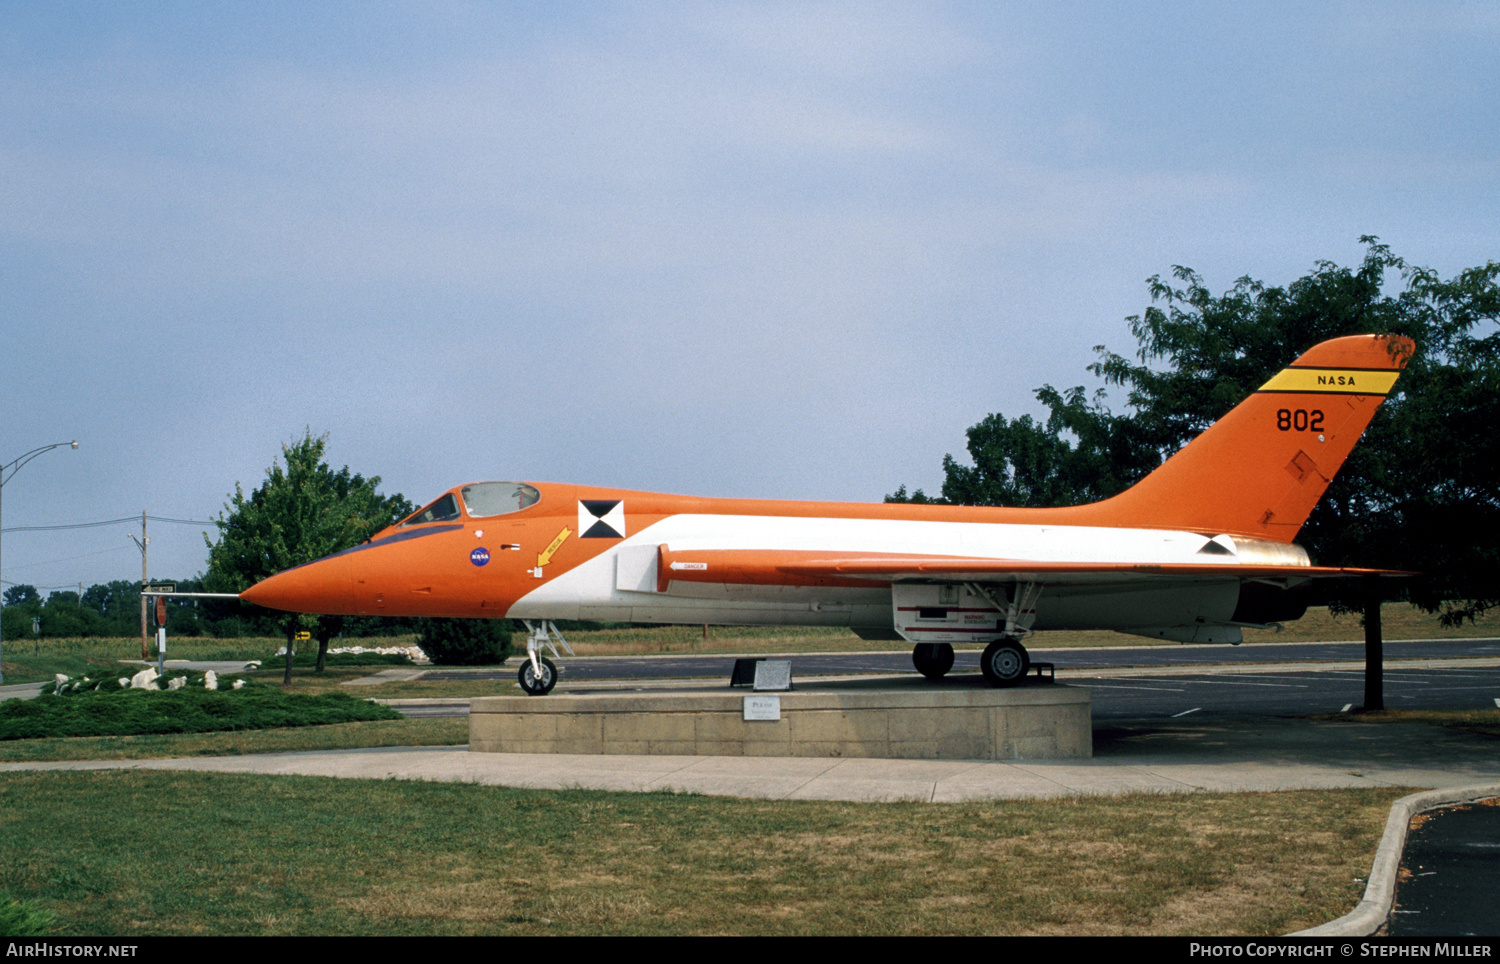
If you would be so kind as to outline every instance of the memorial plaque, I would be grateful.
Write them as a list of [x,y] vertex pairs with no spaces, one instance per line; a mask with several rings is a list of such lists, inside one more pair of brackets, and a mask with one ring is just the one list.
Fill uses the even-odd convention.
[[783,691],[791,689],[791,665],[789,660],[771,660],[767,659],[756,663],[753,690],[758,691]]
[[751,695],[744,697],[743,716],[743,721],[778,721],[780,717],[780,697],[773,695]]

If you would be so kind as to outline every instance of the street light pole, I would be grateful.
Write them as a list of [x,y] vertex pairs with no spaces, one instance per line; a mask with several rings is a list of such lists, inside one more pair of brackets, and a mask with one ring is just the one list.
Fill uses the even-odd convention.
[[149,545],[149,538],[147,534],[147,519],[146,510],[142,511],[142,535],[140,539],[136,539],[132,534],[126,534],[139,547],[142,557],[142,572],[140,604],[141,659],[145,660],[149,658],[147,638],[148,625],[147,614],[147,598],[144,590],[147,584],[147,553]]
[[[76,450],[80,444],[76,440],[38,447],[22,455],[0,467],[0,528],[3,528],[3,487],[15,474],[22,467],[41,454],[56,448],[68,446]],[[3,621],[0,621],[0,657],[3,657]],[[0,663],[0,685],[4,684],[3,663]],[[4,567],[0,567],[2,573]]]

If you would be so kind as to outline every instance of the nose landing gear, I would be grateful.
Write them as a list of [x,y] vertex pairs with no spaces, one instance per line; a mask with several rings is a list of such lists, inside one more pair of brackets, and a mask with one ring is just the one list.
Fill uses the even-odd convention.
[[521,667],[518,675],[519,683],[523,691],[532,696],[544,696],[551,692],[557,682],[557,669],[552,660],[540,655],[544,645],[554,657],[561,658],[553,641],[553,636],[568,654],[573,656],[573,652],[560,632],[550,620],[544,620],[534,625],[531,620],[522,620],[528,631],[526,658]]
[[555,664],[549,658],[539,657],[540,672],[535,669],[530,659],[523,663],[519,672],[519,685],[528,695],[537,696],[545,695],[551,691],[555,685],[557,677]]

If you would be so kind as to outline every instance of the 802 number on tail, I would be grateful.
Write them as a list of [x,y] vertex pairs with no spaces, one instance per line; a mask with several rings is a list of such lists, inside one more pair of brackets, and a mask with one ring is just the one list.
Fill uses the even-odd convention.
[[1277,411],[1277,428],[1282,431],[1306,431],[1319,432],[1323,431],[1324,414],[1323,410],[1281,409]]

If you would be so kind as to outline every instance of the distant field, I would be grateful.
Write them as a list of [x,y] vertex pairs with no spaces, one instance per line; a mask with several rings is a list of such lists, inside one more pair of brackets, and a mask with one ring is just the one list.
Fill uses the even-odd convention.
[[[89,637],[30,640],[5,640],[3,652],[3,670],[6,684],[51,680],[58,672],[72,677],[99,674],[108,666],[123,661],[140,663],[140,638]],[[168,660],[263,661],[269,665],[284,644],[283,639],[254,637],[230,638],[196,637],[168,637],[167,652]],[[411,646],[414,636],[404,635],[396,637],[371,637],[347,640],[341,645],[373,648]],[[307,652],[316,653],[316,643],[310,643]],[[153,642],[151,663],[156,659]]]
[[[167,657],[171,659],[206,660],[271,660],[284,645],[284,639],[263,637],[176,637],[168,636]],[[46,655],[95,657],[122,660],[137,660],[141,659],[139,638],[90,637],[29,640],[5,640],[4,656],[7,661],[16,656]],[[330,648],[357,646],[371,648],[412,646],[414,637],[411,633],[397,636],[362,637],[330,642]],[[301,643],[296,652],[317,653],[316,641]],[[156,652],[153,642],[150,650],[153,661]]]
[[[846,629],[811,627],[741,627],[678,625],[571,631],[564,635],[578,655],[719,654],[877,651],[906,651],[911,645],[903,641],[867,641]],[[129,638],[9,640],[4,643],[4,672],[8,683],[50,679],[55,672],[79,675],[90,661],[139,660],[139,639]],[[1403,603],[1388,603],[1382,609],[1383,634],[1387,640],[1461,638],[1500,636],[1500,614],[1493,613],[1475,623],[1451,628],[1441,626],[1437,618]],[[1322,607],[1310,609],[1302,619],[1285,625],[1283,631],[1245,629],[1246,642],[1362,641],[1363,628],[1360,614],[1332,615]],[[253,638],[168,638],[168,658],[197,660],[264,660],[269,664],[282,644],[281,639]],[[1027,641],[1030,649],[1125,646],[1174,646],[1178,644],[1107,631],[1058,631],[1039,633]],[[414,645],[414,635],[346,639],[342,645],[376,648]],[[518,650],[524,645],[524,635],[517,633],[514,642]]]

